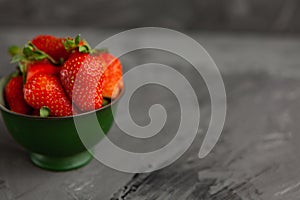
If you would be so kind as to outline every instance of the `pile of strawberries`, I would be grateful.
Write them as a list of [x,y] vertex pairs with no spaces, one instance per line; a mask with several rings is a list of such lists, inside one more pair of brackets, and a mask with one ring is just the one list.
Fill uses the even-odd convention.
[[21,49],[14,46],[8,50],[12,56],[12,62],[18,63],[18,70],[13,74],[5,87],[4,92],[5,99],[9,109],[15,112],[28,115],[37,115],[42,117],[53,116],[59,117],[82,113],[100,108],[118,96],[123,87],[122,72],[122,68],[120,60],[104,50],[91,49],[87,42],[79,37],[79,35],[74,38],[60,38],[50,35],[39,35],[31,40]]

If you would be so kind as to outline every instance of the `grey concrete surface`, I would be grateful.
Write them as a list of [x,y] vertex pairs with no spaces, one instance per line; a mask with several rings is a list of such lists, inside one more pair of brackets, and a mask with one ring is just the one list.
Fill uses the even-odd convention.
[[[203,32],[190,32],[189,34],[204,46],[216,62],[223,76],[228,98],[228,114],[222,136],[215,149],[206,159],[198,160],[197,153],[203,135],[199,135],[190,149],[178,160],[170,166],[157,172],[137,175],[118,172],[103,165],[95,160],[81,169],[68,172],[56,173],[43,170],[36,167],[30,163],[27,152],[14,142],[1,121],[0,132],[0,199],[40,200],[67,199],[165,199],[236,199],[240,200],[257,199],[267,200],[272,199],[278,200],[294,199],[299,196],[299,123],[300,77],[299,38],[252,35],[237,35]],[[170,114],[166,127],[158,136],[153,138],[152,142],[127,138],[115,125],[109,135],[111,140],[125,149],[146,150],[166,144],[172,137],[179,116],[176,99],[169,93],[161,88],[150,87],[142,89],[134,97],[131,112],[133,117],[139,124],[148,124],[148,116],[142,111],[147,111],[148,106],[154,103],[162,103]],[[161,52],[148,50],[140,52],[134,52],[122,58],[125,72],[136,65],[148,62],[157,62],[170,65],[187,77],[197,92],[201,111],[201,119],[199,132],[206,130],[210,117],[210,102],[206,87],[201,77],[195,74],[189,64],[175,56]],[[94,45],[108,36],[119,31],[102,31],[90,29],[26,29],[8,28],[0,31],[0,35],[3,45],[0,49],[1,59],[0,75],[4,75],[13,70],[9,64],[9,58],[5,55],[6,47],[13,43],[20,44],[39,33],[52,33],[58,35],[74,35],[79,32]],[[158,159],[155,164],[164,162]]]

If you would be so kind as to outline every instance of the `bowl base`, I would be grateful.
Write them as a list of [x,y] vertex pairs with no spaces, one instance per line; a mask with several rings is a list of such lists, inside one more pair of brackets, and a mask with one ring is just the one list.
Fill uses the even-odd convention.
[[79,168],[87,164],[91,161],[93,157],[92,156],[88,151],[84,151],[84,152],[72,156],[64,157],[51,157],[35,153],[30,153],[30,158],[33,163],[37,166],[44,169],[56,171],[65,171],[74,169]]

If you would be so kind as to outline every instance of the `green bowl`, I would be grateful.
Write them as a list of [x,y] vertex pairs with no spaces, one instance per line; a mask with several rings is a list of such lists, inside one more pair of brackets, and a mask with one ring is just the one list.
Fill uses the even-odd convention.
[[[3,93],[4,88],[9,78],[9,76],[0,79],[0,108],[4,123],[12,136],[17,142],[30,152],[30,157],[33,163],[38,166],[45,169],[59,171],[71,170],[86,165],[92,158],[92,149],[108,132],[112,125],[114,120],[113,115],[117,107],[117,103],[123,93],[123,90],[118,98],[114,100],[109,104],[97,110],[73,116],[61,117],[51,117],[43,118],[36,116],[23,115],[13,112],[6,108]],[[89,141],[82,143],[75,125],[79,123],[83,126],[79,129],[85,131],[84,136],[85,141]],[[95,121],[95,115],[99,123],[97,124],[92,124],[88,122]],[[99,124],[103,131],[104,132],[99,133]]]

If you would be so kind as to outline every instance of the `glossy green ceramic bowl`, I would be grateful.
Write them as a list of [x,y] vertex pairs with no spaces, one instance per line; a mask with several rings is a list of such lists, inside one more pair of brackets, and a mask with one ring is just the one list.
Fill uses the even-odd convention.
[[[109,104],[97,110],[73,116],[63,117],[52,117],[44,118],[33,116],[24,115],[13,112],[6,108],[3,93],[4,87],[10,77],[5,77],[0,80],[0,108],[5,125],[10,133],[17,142],[30,152],[30,157],[33,163],[38,166],[45,169],[60,171],[68,170],[78,168],[88,163],[92,158],[91,154],[93,146],[99,142],[109,130],[113,123],[113,114],[116,109],[118,100],[122,96],[123,90],[118,98],[114,100]],[[83,126],[85,141],[89,140],[83,144],[77,131],[75,121]],[[95,115],[99,123],[97,124],[91,124],[90,121],[95,121]],[[103,131],[103,132],[99,134],[99,124]]]

